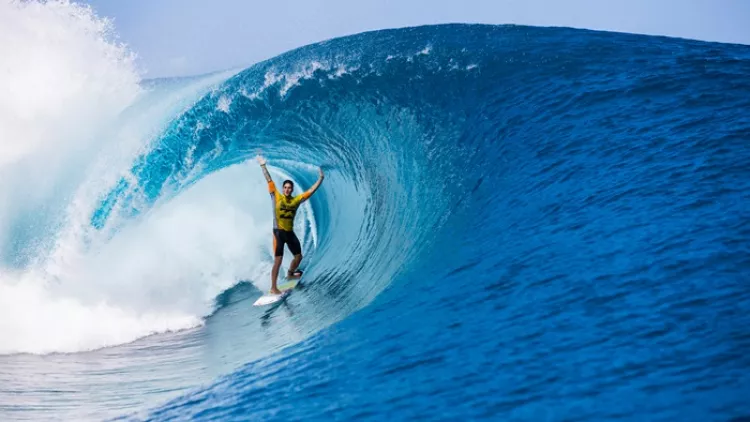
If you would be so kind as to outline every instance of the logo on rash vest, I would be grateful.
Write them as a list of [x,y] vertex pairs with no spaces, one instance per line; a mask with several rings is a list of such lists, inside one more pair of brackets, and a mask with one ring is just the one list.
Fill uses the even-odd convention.
[[279,208],[280,210],[279,217],[285,219],[293,219],[297,210],[297,206],[289,203],[289,201],[285,196],[280,203]]

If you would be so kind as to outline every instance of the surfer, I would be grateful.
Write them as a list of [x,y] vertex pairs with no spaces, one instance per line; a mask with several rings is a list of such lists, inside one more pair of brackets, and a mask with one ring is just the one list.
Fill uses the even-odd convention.
[[271,294],[281,294],[277,286],[278,273],[282,263],[285,243],[294,257],[291,263],[286,278],[299,278],[302,274],[298,267],[303,257],[299,240],[293,230],[294,217],[299,206],[313,195],[325,178],[321,167],[319,171],[319,177],[315,184],[308,190],[297,196],[292,196],[295,184],[290,180],[285,180],[282,185],[283,193],[279,193],[266,167],[266,159],[259,154],[256,158],[268,183],[268,188],[272,201],[274,213],[273,233],[274,237],[274,263],[271,275]]

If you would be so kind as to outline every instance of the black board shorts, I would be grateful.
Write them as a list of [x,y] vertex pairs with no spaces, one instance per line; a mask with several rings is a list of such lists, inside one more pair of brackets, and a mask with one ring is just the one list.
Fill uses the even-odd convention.
[[277,257],[283,256],[284,244],[287,244],[290,251],[293,255],[297,255],[301,254],[301,246],[299,240],[296,235],[293,231],[287,231],[279,229],[273,229],[274,237],[274,247],[275,253],[273,254]]

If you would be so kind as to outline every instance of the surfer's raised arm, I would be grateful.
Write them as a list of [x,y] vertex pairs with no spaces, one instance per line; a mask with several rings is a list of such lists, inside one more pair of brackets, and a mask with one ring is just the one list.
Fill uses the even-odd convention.
[[309,199],[315,192],[320,186],[324,178],[324,174],[322,168],[319,168],[319,177],[315,184],[309,189],[302,194],[299,196],[301,196],[303,201]]
[[262,169],[264,175],[268,183],[272,182],[272,179],[266,167],[266,161],[265,159],[262,155],[258,154],[256,158]]

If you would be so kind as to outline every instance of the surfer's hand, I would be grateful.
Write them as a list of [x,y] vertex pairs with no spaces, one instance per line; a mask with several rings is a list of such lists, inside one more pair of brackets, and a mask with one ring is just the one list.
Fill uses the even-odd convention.
[[257,158],[258,163],[262,166],[266,165],[266,159],[261,155],[257,155],[256,160]]

